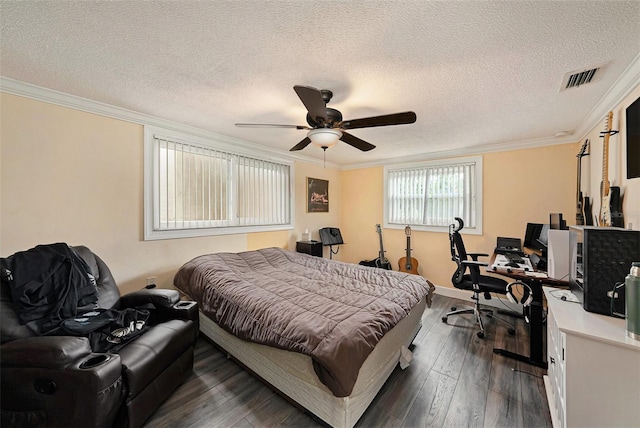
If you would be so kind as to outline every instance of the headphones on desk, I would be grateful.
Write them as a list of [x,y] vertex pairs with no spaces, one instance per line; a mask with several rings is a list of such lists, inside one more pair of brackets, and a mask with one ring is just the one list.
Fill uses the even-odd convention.
[[[521,303],[525,307],[529,307],[533,300],[533,293],[529,285],[521,281],[515,281],[506,285],[506,296],[509,301],[515,304]],[[514,286],[521,285],[522,289],[523,296],[519,301],[513,291]]]

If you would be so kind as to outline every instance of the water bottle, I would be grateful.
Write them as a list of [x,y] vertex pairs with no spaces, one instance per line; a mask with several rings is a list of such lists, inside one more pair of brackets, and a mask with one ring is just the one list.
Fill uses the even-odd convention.
[[640,340],[640,262],[633,262],[630,271],[629,275],[626,276],[625,281],[626,318],[626,327],[628,336],[636,340]]

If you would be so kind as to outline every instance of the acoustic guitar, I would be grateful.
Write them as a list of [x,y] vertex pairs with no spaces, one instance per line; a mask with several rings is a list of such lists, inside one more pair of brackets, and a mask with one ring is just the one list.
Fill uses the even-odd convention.
[[407,242],[406,247],[406,256],[399,259],[399,271],[418,275],[418,271],[417,269],[418,265],[418,261],[411,256],[411,245],[410,241],[411,237],[411,230],[410,226],[405,226],[405,233]]
[[603,176],[600,188],[601,204],[599,218],[600,222],[600,226],[609,227],[613,226],[618,227],[623,227],[624,225],[621,207],[620,187],[616,186],[611,186],[608,177],[608,163],[609,141],[610,136],[618,132],[612,130],[612,122],[613,112],[609,111],[607,118],[605,131],[601,132],[601,137],[604,137],[603,150]]

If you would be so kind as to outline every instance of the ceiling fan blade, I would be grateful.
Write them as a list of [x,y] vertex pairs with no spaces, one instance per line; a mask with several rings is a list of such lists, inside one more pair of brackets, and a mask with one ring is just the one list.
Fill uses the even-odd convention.
[[292,151],[296,151],[304,149],[307,146],[311,143],[311,140],[307,137],[306,137],[296,145],[289,150]]
[[348,133],[343,131],[340,140],[362,151],[369,151],[375,148],[376,146],[369,143],[363,140]]
[[416,114],[411,111],[405,112],[371,117],[344,121],[340,122],[337,127],[341,129],[351,129],[372,127],[396,125],[415,123],[416,119]]
[[311,118],[316,122],[320,123],[329,121],[326,114],[326,104],[322,96],[321,91],[313,87],[296,85],[294,89],[307,110]]
[[264,124],[242,123],[237,123],[234,125],[238,127],[259,128],[264,128],[268,127],[277,128],[289,128],[301,130],[308,130],[313,129],[307,126],[295,125],[273,124]]

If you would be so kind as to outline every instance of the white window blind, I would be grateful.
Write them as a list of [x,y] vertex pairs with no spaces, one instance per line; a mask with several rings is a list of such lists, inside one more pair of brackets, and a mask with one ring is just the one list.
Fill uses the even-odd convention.
[[[173,231],[214,230],[240,228],[268,226],[291,226],[291,168],[289,164],[233,153],[203,144],[183,141],[154,134],[151,139],[152,149],[151,169],[152,177],[151,208],[153,212],[152,228],[146,239],[157,239],[181,236],[174,234],[162,236],[162,232]],[[191,232],[187,236],[199,236]],[[232,233],[228,230],[222,233]]]
[[157,163],[157,180],[156,193],[157,207],[154,224],[154,230],[164,230],[226,226],[232,224],[231,208],[232,158],[229,154],[214,150],[155,137],[154,141],[158,150]]
[[238,194],[238,221],[240,225],[285,224],[289,223],[290,201],[289,174],[289,166],[248,157],[238,156],[237,160]]
[[407,226],[446,227],[453,222],[455,217],[461,217],[465,222],[465,229],[478,229],[481,224],[481,218],[478,207],[480,199],[481,185],[481,158],[473,158],[445,163],[429,163],[386,169],[386,201],[387,225]]

